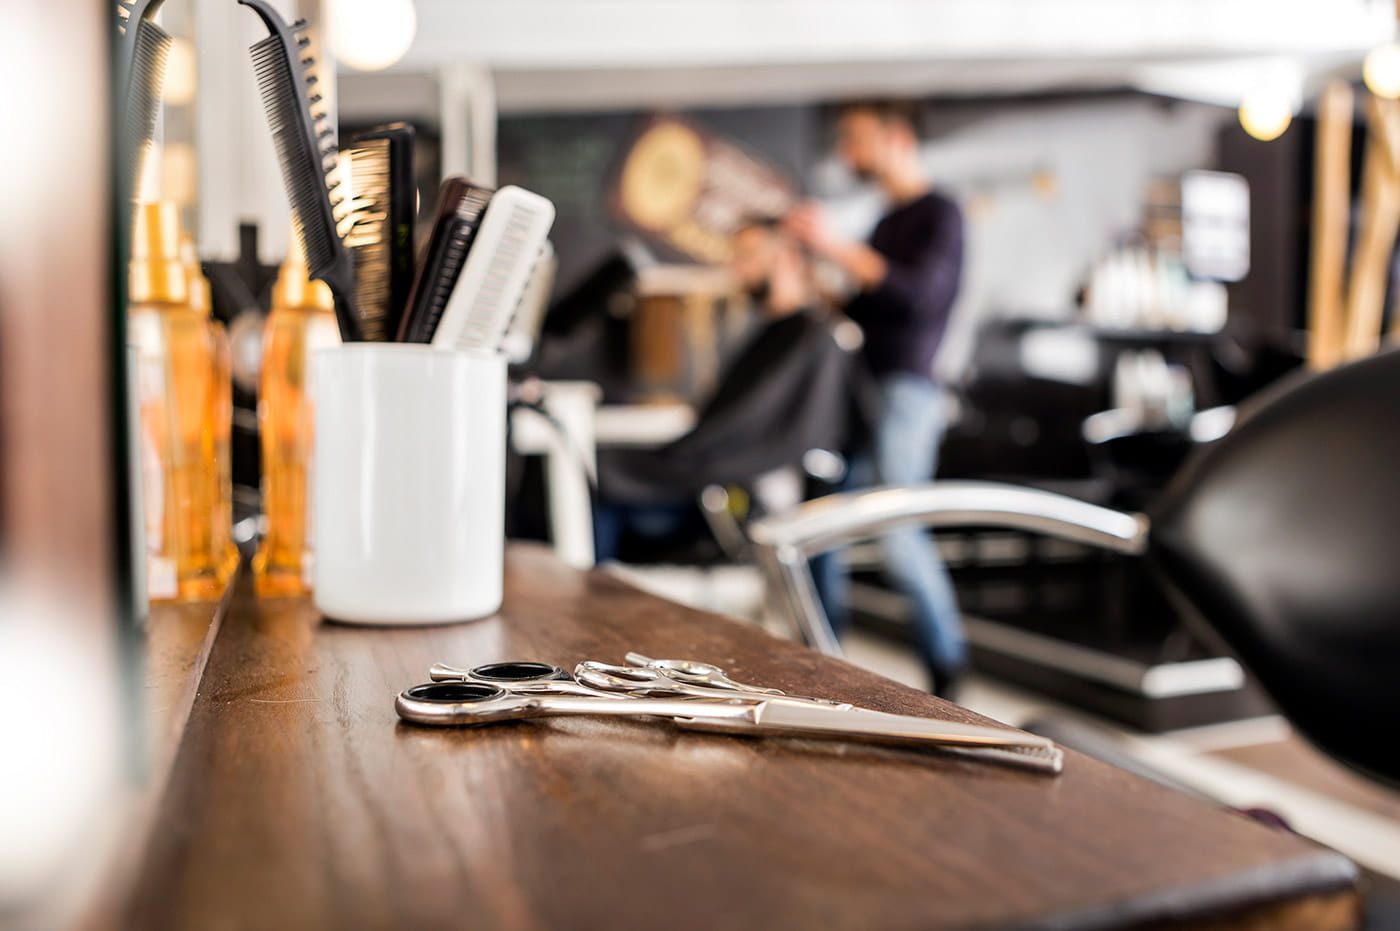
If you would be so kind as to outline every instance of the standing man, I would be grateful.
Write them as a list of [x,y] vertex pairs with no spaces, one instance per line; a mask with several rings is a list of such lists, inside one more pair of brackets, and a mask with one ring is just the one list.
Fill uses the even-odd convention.
[[[959,286],[963,257],[963,220],[956,203],[933,191],[920,163],[916,108],[897,102],[869,102],[847,106],[839,115],[837,153],[856,175],[879,186],[890,203],[867,243],[845,239],[834,232],[823,210],[815,202],[802,205],[787,218],[787,228],[812,250],[841,266],[860,289],[844,312],[864,329],[864,357],[881,390],[882,413],[869,451],[853,459],[846,486],[857,488],[875,484],[914,485],[932,479],[944,426],[942,393],[933,376],[933,366]],[[913,603],[917,642],[938,694],[951,697],[967,664],[965,637],[952,585],[929,537],[918,527],[891,531],[880,540],[887,576]],[[848,582],[843,565],[830,555],[813,565],[832,624],[839,630],[849,621]]]

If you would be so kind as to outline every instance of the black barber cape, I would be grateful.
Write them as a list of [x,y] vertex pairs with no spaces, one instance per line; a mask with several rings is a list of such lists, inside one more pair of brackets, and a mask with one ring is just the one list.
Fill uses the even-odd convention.
[[818,318],[813,312],[798,312],[766,324],[727,367],[715,394],[703,407],[692,430],[663,448],[648,450],[600,450],[598,460],[599,491],[603,500],[632,504],[672,502],[694,496],[709,483],[746,485],[764,473],[783,466],[799,464],[806,451],[819,448],[843,453],[863,441],[872,424],[871,388],[859,353],[842,349],[832,334],[835,321]]

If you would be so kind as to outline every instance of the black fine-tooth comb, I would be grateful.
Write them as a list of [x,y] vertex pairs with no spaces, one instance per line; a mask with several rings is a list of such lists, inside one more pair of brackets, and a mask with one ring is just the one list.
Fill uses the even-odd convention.
[[[250,51],[298,235],[311,279],[325,281],[334,296],[337,320],[343,341],[360,340],[361,332],[354,302],[354,260],[337,229],[337,154],[334,129],[329,126],[325,111],[313,112],[323,99],[316,91],[315,59],[301,56],[311,42],[304,34],[309,27],[303,19],[289,27],[265,0],[237,0],[254,10],[267,26],[270,35],[252,46]],[[354,216],[341,218],[346,227],[354,226]]]
[[484,214],[494,190],[475,185],[462,176],[452,176],[443,182],[440,193],[438,214],[425,247],[402,319],[398,336],[399,341],[425,343],[432,341],[463,268]]
[[119,93],[118,107],[120,183],[126,185],[121,194],[126,202],[137,198],[144,161],[153,141],[172,39],[153,19],[164,0],[118,0],[116,6],[118,39],[114,50],[116,83]]
[[341,151],[341,158],[348,161],[349,205],[355,213],[352,227],[340,226],[355,263],[356,306],[363,339],[370,341],[394,340],[414,277],[413,230],[416,214],[416,189],[413,172],[414,127],[406,123],[396,123],[359,133]]

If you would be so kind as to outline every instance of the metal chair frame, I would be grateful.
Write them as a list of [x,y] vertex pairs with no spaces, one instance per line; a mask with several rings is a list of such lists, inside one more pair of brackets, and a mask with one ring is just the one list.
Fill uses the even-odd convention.
[[877,538],[887,531],[911,525],[934,528],[977,527],[1020,530],[1050,536],[1124,554],[1141,555],[1146,549],[1150,525],[1147,516],[1120,512],[1058,494],[1001,483],[970,481],[945,481],[907,487],[883,487],[865,491],[834,494],[805,503],[791,512],[763,517],[749,524],[747,535],[781,612],[805,642],[826,655],[842,656],[840,644],[817,595],[809,561],[813,556],[853,543]]

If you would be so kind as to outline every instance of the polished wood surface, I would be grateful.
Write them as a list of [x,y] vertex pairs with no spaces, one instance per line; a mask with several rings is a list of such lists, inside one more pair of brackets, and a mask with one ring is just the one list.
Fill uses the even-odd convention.
[[576,718],[452,730],[398,723],[392,705],[397,690],[422,680],[434,660],[463,665],[525,657],[568,666],[584,658],[618,662],[627,650],[718,662],[737,678],[897,711],[968,721],[983,720],[948,703],[742,625],[655,599],[603,572],[575,573],[542,549],[516,547],[508,557],[506,605],[498,618],[441,628],[371,629],[327,624],[303,600],[254,601],[244,578],[210,656],[129,905],[115,917],[131,928],[603,928],[607,927],[764,928],[1114,927],[1180,920],[1212,927],[1351,927],[1355,912],[1350,865],[1333,853],[1072,753],[1060,778],[971,763],[947,755],[681,732],[661,723]]
[[231,604],[234,591],[231,587],[219,602],[162,603],[152,606],[142,632],[144,643],[142,658],[144,757],[148,783],[159,787],[167,775],[180,744],[221,623]]

